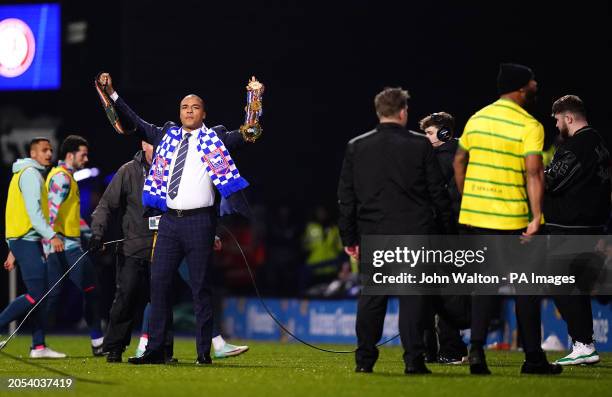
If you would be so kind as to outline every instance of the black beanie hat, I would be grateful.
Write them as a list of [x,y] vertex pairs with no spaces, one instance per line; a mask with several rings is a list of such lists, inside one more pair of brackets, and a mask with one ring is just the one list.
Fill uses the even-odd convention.
[[498,93],[500,95],[515,91],[523,87],[528,84],[530,80],[534,79],[533,71],[528,67],[523,65],[511,63],[501,63],[497,79]]

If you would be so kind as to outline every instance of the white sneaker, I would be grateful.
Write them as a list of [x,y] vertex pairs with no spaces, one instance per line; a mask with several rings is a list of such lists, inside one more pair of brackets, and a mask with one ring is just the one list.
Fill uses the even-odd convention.
[[217,351],[215,348],[214,358],[225,358],[230,357],[237,356],[246,352],[249,350],[249,346],[238,346],[227,343],[225,343],[223,347]]
[[566,350],[565,346],[561,343],[560,339],[554,334],[551,334],[545,339],[541,345],[541,348],[545,351],[562,351]]
[[141,336],[139,340],[135,354],[136,357],[141,357],[144,353],[146,350],[146,349],[148,342],[148,338],[146,337]]
[[0,349],[2,349],[5,345],[7,342],[5,339],[4,341],[0,341]]
[[584,344],[580,342],[574,342],[572,352],[567,356],[555,361],[555,364],[564,365],[592,364],[596,364],[601,360],[594,346],[594,343],[588,344]]
[[65,358],[67,354],[57,352],[47,347],[46,347],[42,349],[31,349],[30,354],[30,358]]

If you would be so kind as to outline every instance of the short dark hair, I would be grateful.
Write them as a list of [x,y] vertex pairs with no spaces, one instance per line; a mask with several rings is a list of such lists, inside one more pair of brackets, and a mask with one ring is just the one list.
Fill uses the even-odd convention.
[[578,96],[574,95],[565,95],[554,102],[552,106],[552,115],[553,117],[558,114],[566,112],[570,112],[583,118],[586,118],[586,111],[585,106],[583,102]]
[[202,106],[202,110],[206,110],[205,103],[204,99],[198,95],[194,94],[188,94],[180,101],[179,105],[179,107],[183,100],[189,97],[193,97],[199,100]]
[[390,117],[394,116],[407,107],[407,102],[410,96],[407,90],[404,90],[400,87],[391,88],[387,86],[384,90],[377,94],[374,100],[375,107],[378,117]]
[[419,123],[420,129],[424,131],[428,127],[434,126],[440,129],[444,128],[449,130],[452,134],[454,131],[455,122],[452,115],[446,112],[436,112],[429,115],[422,119]]
[[60,153],[62,159],[65,159],[68,153],[73,153],[79,151],[80,147],[83,146],[89,147],[88,141],[84,138],[80,136],[76,135],[70,135],[66,137],[62,143]]
[[28,146],[28,152],[30,152],[34,146],[41,142],[45,141],[49,143],[51,143],[49,138],[43,137],[34,137],[30,142]]

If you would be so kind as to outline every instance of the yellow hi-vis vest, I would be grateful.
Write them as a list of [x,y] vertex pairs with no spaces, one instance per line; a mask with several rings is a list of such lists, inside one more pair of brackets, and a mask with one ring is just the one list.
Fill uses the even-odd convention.
[[338,258],[343,249],[340,237],[338,226],[332,226],[328,228],[323,227],[321,224],[314,222],[307,223],[304,239],[304,246],[308,252],[308,256],[306,262],[309,265],[316,265],[320,263]]
[[[6,223],[6,238],[20,238],[27,234],[33,227],[31,220],[27,212],[24,198],[19,185],[20,178],[24,171],[31,167],[26,167],[13,175],[9,187],[7,200],[5,217]],[[48,219],[47,190],[42,182],[40,186],[41,192],[41,209],[44,216]]]
[[47,177],[46,184],[47,192],[50,188],[50,184],[51,178],[59,173],[63,173],[68,176],[70,183],[70,190],[68,196],[61,205],[59,209],[58,214],[53,226],[54,231],[68,237],[72,237],[76,238],[80,237],[80,195],[78,185],[70,172],[59,166],[53,168],[49,173]]

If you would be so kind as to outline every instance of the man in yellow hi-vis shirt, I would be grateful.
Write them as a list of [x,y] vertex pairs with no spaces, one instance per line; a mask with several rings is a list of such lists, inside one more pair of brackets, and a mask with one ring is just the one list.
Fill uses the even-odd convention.
[[[12,271],[16,265],[19,269],[23,281],[27,289],[26,293],[13,300],[0,314],[0,329],[5,327],[10,322],[22,317],[36,305],[47,289],[47,270],[41,243],[42,238],[48,239],[56,251],[62,251],[64,246],[48,223],[46,203],[47,196],[42,175],[51,163],[53,151],[48,138],[35,138],[30,143],[30,158],[20,159],[13,164],[13,175],[9,187],[6,209],[6,238],[11,252],[4,265],[6,270]],[[55,352],[45,345],[45,323],[46,311],[44,305],[37,308],[32,316],[33,326],[30,358],[64,358],[66,354]]]
[[[542,220],[542,202],[544,190],[544,179],[542,157],[544,130],[541,124],[523,108],[534,101],[537,90],[537,83],[530,68],[516,64],[501,64],[498,76],[498,100],[475,113],[467,122],[454,161],[456,183],[462,197],[459,221],[465,234],[486,235],[534,235],[539,231]],[[521,373],[544,374],[559,374],[562,370],[561,366],[549,363],[541,347],[540,304],[538,297],[528,296],[516,296],[517,323],[526,359],[521,369]],[[471,374],[490,374],[485,358],[484,351],[489,323],[500,297],[492,295],[473,295],[472,300],[470,367]]]
[[[80,136],[71,135],[64,140],[61,146],[60,160],[57,166],[50,171],[46,181],[48,196],[48,211],[50,224],[64,242],[65,250],[61,252],[57,252],[47,245],[45,249],[49,252],[48,259],[48,273],[49,287],[53,286],[61,277],[83,254],[81,243],[80,192],[76,181],[73,176],[74,172],[84,167],[88,160],[88,142]],[[102,356],[103,337],[100,316],[98,310],[98,293],[96,286],[94,267],[89,257],[85,256],[69,274],[70,280],[82,291],[85,303],[84,316],[90,331],[92,350],[93,356]],[[48,309],[51,315],[55,314],[57,303],[61,289],[56,287],[49,295]]]

